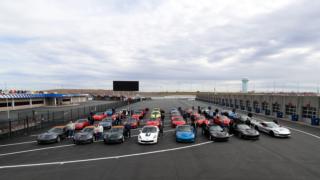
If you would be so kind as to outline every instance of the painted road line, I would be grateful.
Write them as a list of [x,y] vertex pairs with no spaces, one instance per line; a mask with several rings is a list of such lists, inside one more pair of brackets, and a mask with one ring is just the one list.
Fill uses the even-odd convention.
[[12,165],[4,166],[0,166],[0,169],[18,168],[25,167],[45,166],[50,165],[59,165],[76,163],[87,162],[97,161],[106,160],[123,158],[130,157],[147,155],[161,153],[167,152],[174,151],[196,147],[212,143],[212,141],[208,141],[206,142],[200,143],[187,146],[179,147],[175,148],[165,149],[153,151],[146,152],[140,153],[129,154],[125,155],[113,156],[96,158],[84,159],[67,161],[53,162],[44,163],[26,164]]
[[299,132],[304,134],[309,135],[318,139],[320,139],[320,136],[315,135],[304,131],[289,127],[286,128]]
[[12,146],[24,144],[28,144],[38,142],[36,141],[29,141],[25,142],[15,143],[8,144],[0,145],[0,147]]
[[8,153],[0,154],[0,157],[5,156],[11,155],[24,153],[38,151],[50,149],[53,149],[65,147],[74,146],[74,144],[70,144],[66,145],[56,146],[51,147],[41,148],[28,150],[13,152]]
[[[76,144],[66,144],[68,145],[54,146],[41,148],[26,150],[22,151],[12,152],[8,153],[0,154],[0,157],[12,155],[26,153],[30,152],[41,151],[50,149],[54,149],[73,146]],[[164,133],[169,132],[176,131],[173,129],[165,131],[164,132]],[[102,142],[104,140],[98,140],[100,141],[95,141],[94,143]],[[137,137],[138,135],[138,134],[137,135],[133,135],[130,137]]]

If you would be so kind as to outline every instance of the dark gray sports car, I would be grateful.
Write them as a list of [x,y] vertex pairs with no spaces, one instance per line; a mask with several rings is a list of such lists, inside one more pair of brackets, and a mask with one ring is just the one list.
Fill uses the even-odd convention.
[[82,130],[74,135],[74,136],[73,140],[74,144],[80,144],[89,143],[93,143],[94,139],[94,126],[88,126],[86,127]]
[[213,124],[213,125],[206,126],[203,130],[203,134],[207,137],[210,139],[208,140],[221,141],[228,141],[230,136],[228,132],[224,129],[222,128],[218,125]]
[[66,130],[65,126],[55,126],[46,132],[39,135],[38,134],[37,140],[38,144],[42,144],[51,143],[59,142],[66,137]]
[[259,137],[260,135],[258,131],[253,128],[252,128],[246,124],[236,124],[234,127],[234,134],[239,136],[240,138],[249,139],[259,139]]
[[114,126],[106,133],[105,133],[104,137],[104,141],[106,144],[111,143],[123,143],[125,138],[124,137],[124,127],[122,126]]

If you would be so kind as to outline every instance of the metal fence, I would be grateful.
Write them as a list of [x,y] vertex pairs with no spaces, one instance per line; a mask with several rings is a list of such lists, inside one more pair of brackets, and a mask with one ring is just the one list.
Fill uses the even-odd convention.
[[57,111],[55,110],[32,110],[18,113],[18,118],[15,120],[4,121],[0,122],[0,138],[13,137],[11,136],[27,135],[33,131],[44,129],[54,125],[60,125],[65,123],[71,120],[76,120],[82,118],[87,118],[90,112],[102,112],[108,109],[112,108],[116,108],[127,105],[129,103],[126,101],[122,101],[120,102],[116,102],[105,104],[87,106],[75,107],[70,109]]

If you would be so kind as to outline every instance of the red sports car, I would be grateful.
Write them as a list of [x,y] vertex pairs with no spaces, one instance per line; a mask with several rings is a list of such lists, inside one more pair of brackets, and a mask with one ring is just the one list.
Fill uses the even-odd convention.
[[159,129],[162,125],[161,119],[159,118],[156,119],[151,119],[147,120],[146,125],[149,126],[158,126]]
[[209,120],[207,119],[203,116],[199,116],[195,118],[197,125],[198,126],[202,126],[200,125],[204,124],[208,125],[209,124]]
[[134,111],[134,112],[131,117],[138,120],[142,119],[144,115],[144,112],[140,110],[138,111]]
[[93,115],[93,119],[96,121],[100,121],[108,116],[103,112],[98,112],[100,113],[97,113]]
[[224,116],[217,116],[215,117],[214,118],[214,123],[221,126],[225,127],[230,126],[232,122],[228,117]]
[[86,119],[80,119],[76,121],[75,124],[75,130],[80,130],[84,128],[85,128],[85,127],[90,125],[88,120]]
[[174,128],[179,125],[185,125],[186,123],[186,122],[183,118],[182,116],[175,116],[171,117],[171,127]]

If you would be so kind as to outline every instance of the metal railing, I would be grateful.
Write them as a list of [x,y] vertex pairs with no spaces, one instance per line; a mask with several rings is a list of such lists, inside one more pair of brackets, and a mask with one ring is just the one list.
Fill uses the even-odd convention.
[[[128,101],[121,101],[117,102],[109,103],[97,105],[85,105],[67,109],[65,110],[56,110],[52,109],[48,110],[33,110],[22,112],[18,112],[18,117],[14,120],[0,121],[0,138],[5,138],[15,136],[23,135],[27,135],[34,131],[44,129],[50,127],[54,125],[62,125],[72,120],[73,121],[82,118],[87,118],[90,112],[102,112],[108,109],[113,108],[118,108],[122,106],[128,105]],[[135,103],[136,101],[130,102]]]

